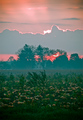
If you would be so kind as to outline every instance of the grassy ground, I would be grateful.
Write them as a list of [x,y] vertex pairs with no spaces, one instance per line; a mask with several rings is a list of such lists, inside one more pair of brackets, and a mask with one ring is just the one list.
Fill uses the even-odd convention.
[[43,73],[43,71],[39,73],[33,72],[32,74],[31,72],[26,75],[0,74],[0,119],[3,120],[33,120],[31,119],[38,120],[75,120],[82,120],[83,118],[83,75],[81,74],[70,73],[65,75],[63,74],[57,73],[50,75],[51,74],[46,75],[45,70]]
[[38,120],[71,120],[69,119],[74,120],[81,120],[83,119],[83,115],[82,111],[78,110],[80,111],[76,111],[72,110],[71,111],[67,109],[62,109],[58,108],[56,109],[52,107],[53,108],[39,108],[41,109],[33,108],[32,109],[30,108],[25,109],[21,107],[17,107],[19,108],[4,108],[0,109],[0,119],[3,120],[33,120],[31,119]]

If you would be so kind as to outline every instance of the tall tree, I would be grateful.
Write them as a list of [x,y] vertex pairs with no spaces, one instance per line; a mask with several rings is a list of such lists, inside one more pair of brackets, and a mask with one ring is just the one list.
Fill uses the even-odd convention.
[[68,59],[66,55],[60,55],[60,56],[56,58],[57,59],[53,61],[53,65],[55,69],[58,68],[64,68],[62,69],[69,67],[67,66],[68,64]]
[[42,67],[44,69],[46,66],[46,60],[44,58],[45,55],[50,55],[50,51],[49,48],[45,47],[42,47],[40,44],[35,51],[35,54],[39,56],[38,62],[37,63],[40,68]]
[[39,45],[36,50],[35,53],[37,55],[39,55],[40,59],[39,57],[39,61],[43,61],[43,55],[44,57],[43,51],[43,47],[40,45]]
[[70,67],[76,69],[81,67],[81,59],[80,59],[78,54],[76,53],[72,54],[71,53],[70,60]]
[[20,69],[21,67],[24,68],[31,68],[29,67],[33,68],[34,66],[35,61],[34,57],[34,53],[31,46],[30,46],[26,44],[25,45],[22,50],[18,53],[18,58],[17,62],[18,62]]
[[77,53],[73,53],[75,54],[71,54],[70,59],[70,60],[74,60],[75,62],[75,60],[79,60],[79,57]]

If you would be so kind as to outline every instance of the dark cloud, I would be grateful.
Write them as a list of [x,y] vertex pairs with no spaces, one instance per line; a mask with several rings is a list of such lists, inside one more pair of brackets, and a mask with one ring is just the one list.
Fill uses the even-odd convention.
[[63,18],[65,19],[61,19],[64,20],[81,20],[78,18]]
[[83,54],[83,30],[78,30],[72,31],[68,30],[65,32],[63,32],[60,28],[60,30],[55,26],[53,26],[51,32],[51,33],[43,35],[44,34],[38,34],[40,33],[34,34],[28,33],[22,34],[17,31],[4,30],[1,34],[0,32],[0,54],[15,54],[15,52],[16,52],[26,44],[31,45],[38,46],[39,44],[43,46],[48,47],[51,49],[59,49],[64,50],[68,52],[78,52],[79,54]]
[[78,3],[79,5],[83,5],[83,0],[79,0]]
[[70,26],[70,24],[63,24],[55,23],[55,25],[60,26]]
[[23,23],[13,22],[1,21],[0,22],[1,23],[13,23],[17,24],[30,25],[38,25],[36,24],[45,25],[52,25],[50,26],[55,25],[56,25],[59,26],[57,25],[62,26],[67,26],[71,24],[61,24],[53,22],[48,22],[44,21],[46,22],[33,23]]
[[42,25],[51,25],[51,26],[55,25],[60,26],[69,26],[71,24],[62,24],[54,22],[49,22],[43,21],[45,22],[33,23],[16,23],[19,24],[32,25],[39,25],[37,24]]
[[59,11],[60,8],[56,8],[56,7],[51,6],[47,8],[49,9],[48,10],[52,12],[57,11]]
[[34,25],[36,23],[18,23],[16,24],[21,24],[30,25]]
[[83,10],[83,9],[82,5],[81,7],[75,7],[69,8],[67,9],[74,10]]
[[80,7],[77,9],[82,10],[83,10],[83,7]]
[[0,21],[0,23],[11,23],[13,22],[4,21]]

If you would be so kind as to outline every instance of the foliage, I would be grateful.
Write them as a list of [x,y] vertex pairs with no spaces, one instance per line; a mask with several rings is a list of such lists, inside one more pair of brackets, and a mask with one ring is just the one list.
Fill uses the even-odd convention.
[[[67,53],[65,51],[57,49],[57,50],[50,49],[46,47],[42,47],[41,45],[38,45],[38,47],[36,47],[25,44],[25,45],[22,49],[18,50],[17,55],[18,53],[18,59],[16,60],[15,61],[13,57],[11,57],[7,60],[9,61],[1,61],[0,64],[0,69],[83,69],[83,59],[79,58],[79,55],[77,53],[71,54],[70,59],[71,60],[68,60],[67,55]],[[56,54],[56,53],[60,53],[59,54],[57,57]],[[56,57],[55,59],[54,56],[56,56]]]
[[33,85],[36,85],[37,87],[37,85],[41,87],[42,84],[44,86],[46,83],[46,74],[44,70],[44,72],[40,71],[40,74],[38,74],[35,72],[32,73],[28,72],[28,74],[30,77],[29,83],[33,83]]
[[[25,120],[28,119],[33,119],[37,120],[38,119],[43,120],[41,119],[51,120],[55,119],[60,120],[63,118],[64,120],[68,119],[72,119],[71,115],[73,115],[73,119],[80,120],[83,116],[82,114],[83,110],[83,74],[79,74],[72,73],[64,75],[58,72],[52,75],[48,74],[48,76],[45,71],[43,71],[37,72],[30,72],[26,75],[16,75],[15,73],[15,75],[11,73],[10,75],[0,74],[0,78],[2,85],[1,89],[0,90],[0,116],[2,120],[6,118],[5,117],[10,120],[13,116],[15,120],[16,118],[24,120],[23,119],[25,118]],[[16,115],[17,113],[17,117]]]

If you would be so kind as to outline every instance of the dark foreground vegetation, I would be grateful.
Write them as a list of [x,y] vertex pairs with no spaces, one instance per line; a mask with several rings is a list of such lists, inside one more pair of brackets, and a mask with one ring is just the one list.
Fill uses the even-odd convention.
[[82,120],[83,118],[83,74],[79,74],[71,73],[65,75],[59,74],[61,73],[56,73],[53,75],[46,75],[45,71],[40,71],[39,73],[33,72],[28,72],[27,74],[23,75],[13,74],[11,73],[10,75],[1,73],[0,76],[0,119],[3,120],[47,120]]

